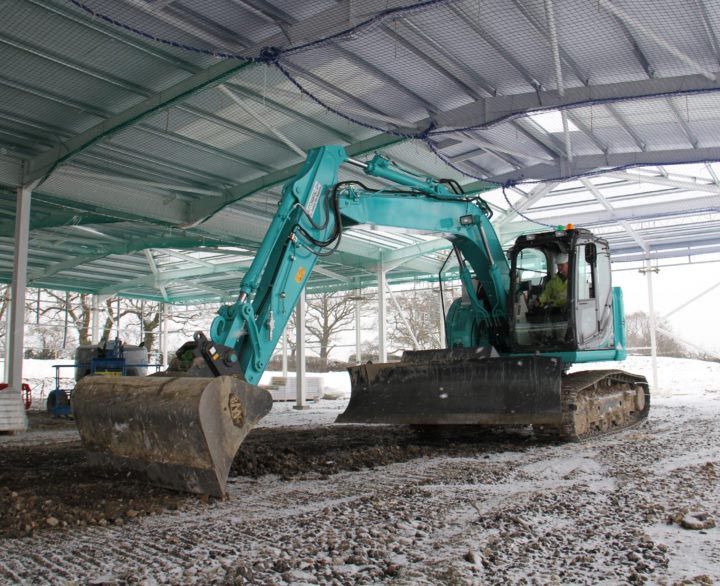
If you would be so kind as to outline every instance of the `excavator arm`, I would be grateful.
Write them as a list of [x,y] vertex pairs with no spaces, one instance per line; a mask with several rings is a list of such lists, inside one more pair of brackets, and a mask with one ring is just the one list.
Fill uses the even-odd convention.
[[[84,377],[73,392],[73,412],[90,461],[102,466],[142,471],[153,483],[176,489],[224,496],[228,472],[241,441],[258,421],[269,412],[273,402],[268,392],[256,386],[318,258],[337,247],[345,227],[368,223],[440,233],[452,241],[461,262],[463,279],[472,294],[474,316],[490,330],[508,322],[504,312],[509,266],[489,222],[489,209],[484,201],[465,196],[454,183],[419,176],[401,169],[380,154],[367,163],[351,160],[341,146],[327,146],[311,150],[300,173],[284,185],[279,207],[251,266],[243,278],[236,303],[221,307],[210,328],[210,339],[200,332],[179,350],[170,368],[158,377]],[[399,187],[371,191],[358,182],[338,182],[338,169],[345,163]],[[475,292],[473,280],[480,281],[484,294],[482,301]]]
[[[490,209],[482,199],[465,195],[457,185],[452,182],[417,176],[397,166],[382,155],[377,155],[367,163],[349,159],[342,147],[326,146],[311,151],[301,172],[284,186],[279,207],[253,263],[241,282],[239,296],[234,304],[221,307],[209,331],[216,351],[204,354],[214,373],[241,373],[247,382],[255,385],[259,381],[318,259],[339,244],[344,228],[368,224],[442,235],[453,244],[460,263],[460,274],[467,290],[475,320],[495,338],[500,337],[507,326],[507,292],[509,281],[509,267],[501,246],[489,221]],[[358,168],[367,175],[383,179],[401,187],[371,190],[359,182],[338,182],[338,169],[344,164]],[[478,298],[478,290],[483,291],[483,299]]]

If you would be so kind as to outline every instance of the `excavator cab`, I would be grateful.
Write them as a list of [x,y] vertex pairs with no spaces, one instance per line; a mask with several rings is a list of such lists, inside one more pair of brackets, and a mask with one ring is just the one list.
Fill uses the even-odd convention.
[[[616,351],[614,303],[621,303],[621,298],[614,302],[613,295],[619,295],[619,290],[614,292],[611,284],[610,253],[607,242],[582,229],[564,229],[533,235],[520,236],[510,253],[511,275],[510,291],[515,292],[509,299],[511,350],[513,354],[528,352],[560,352],[570,363],[580,361],[583,351]],[[558,262],[567,262],[567,274],[562,276],[558,271]],[[557,289],[563,290],[564,298],[557,299]]]

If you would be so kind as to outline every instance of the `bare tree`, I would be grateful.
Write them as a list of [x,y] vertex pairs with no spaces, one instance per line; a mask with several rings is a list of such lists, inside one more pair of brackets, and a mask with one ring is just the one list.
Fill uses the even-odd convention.
[[26,298],[26,308],[28,312],[35,314],[35,324],[31,327],[30,334],[36,337],[37,343],[40,347],[34,355],[56,358],[62,355],[68,357],[72,355],[71,349],[77,344],[90,344],[89,334],[91,325],[92,311],[89,294],[58,291],[46,289],[38,289],[35,299]]
[[59,324],[46,323],[38,325],[36,324],[30,328],[29,339],[34,340],[34,344],[26,346],[24,354],[26,358],[48,359],[69,358],[73,358],[73,353],[72,349],[68,348],[67,341],[63,326]]
[[[351,294],[334,292],[311,295],[306,296],[306,316],[305,323],[308,341],[309,345],[316,345],[322,367],[327,367],[328,360],[331,353],[337,346],[339,336],[344,332],[349,332],[354,330],[353,326],[355,318],[356,300]],[[287,330],[288,341],[293,357],[295,356],[295,316],[293,312]]]
[[[72,327],[77,337],[77,343],[82,345],[91,343],[92,311],[92,302],[91,294],[58,291],[46,289],[39,289],[36,300],[27,299],[26,307],[36,315],[36,322],[45,324],[52,323],[62,327]],[[64,330],[65,347],[69,337],[69,332]]]
[[[92,314],[92,294],[84,293],[62,292],[44,289],[38,292],[38,302],[28,300],[28,305],[36,314],[38,323],[42,322],[45,328],[49,327],[48,322],[58,327],[71,326],[76,333],[78,345],[91,344]],[[160,323],[161,307],[159,303],[126,299],[108,298],[104,304],[105,321],[102,330],[102,340],[112,340],[117,336],[117,321],[126,316],[134,316],[137,320],[137,324],[125,324],[121,333],[121,338],[137,338],[150,350],[154,347],[157,337],[157,329]],[[63,337],[63,347],[67,347],[68,333],[66,330]],[[49,339],[45,329],[43,339]],[[73,335],[73,346],[76,339]]]
[[388,314],[389,327],[387,336],[390,343],[396,350],[409,349],[431,349],[441,347],[439,294],[436,290],[426,288],[394,294],[396,303],[390,304]]
[[[627,344],[629,348],[637,348],[637,352],[641,354],[649,354],[651,342],[650,335],[650,319],[648,315],[642,311],[638,311],[626,316],[625,320],[626,328]],[[692,357],[692,353],[673,337],[664,332],[671,332],[672,328],[666,321],[662,320],[656,325],[666,331],[657,331],[656,336],[657,353],[662,356],[683,357]]]
[[[360,362],[379,362],[379,347],[377,341],[373,340],[374,341],[364,341],[361,345],[361,353]],[[351,353],[348,358],[348,362],[351,364],[358,364],[358,358],[356,353]]]
[[140,331],[138,336],[142,338],[142,342],[148,352],[153,351],[158,334],[157,330],[160,324],[162,311],[162,305],[158,302],[135,300],[127,299],[124,304],[127,307],[125,315],[133,315],[137,318]]
[[105,321],[102,330],[101,339],[108,341],[117,338],[119,333],[117,325],[120,320],[124,317],[131,314],[136,314],[134,310],[128,303],[121,299],[117,298],[106,298],[104,305]]
[[171,328],[173,334],[180,338],[178,347],[188,340],[192,339],[193,335],[196,331],[202,331],[208,334],[212,321],[216,314],[217,308],[217,304],[204,304],[200,305],[191,305],[178,307],[172,306],[168,316],[168,322],[172,324]]

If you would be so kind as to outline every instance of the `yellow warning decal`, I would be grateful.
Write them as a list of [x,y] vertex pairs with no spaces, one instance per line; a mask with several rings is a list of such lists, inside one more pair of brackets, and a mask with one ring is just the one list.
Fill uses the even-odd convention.
[[300,267],[296,275],[295,276],[295,281],[299,284],[301,284],[303,280],[306,273],[306,271],[304,267]]

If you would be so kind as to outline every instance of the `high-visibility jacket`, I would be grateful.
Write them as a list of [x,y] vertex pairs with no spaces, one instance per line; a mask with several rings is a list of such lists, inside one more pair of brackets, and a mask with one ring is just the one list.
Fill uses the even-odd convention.
[[567,280],[559,275],[561,274],[555,274],[547,283],[543,292],[539,297],[539,300],[542,305],[548,304],[555,308],[559,308],[564,309],[567,305]]

